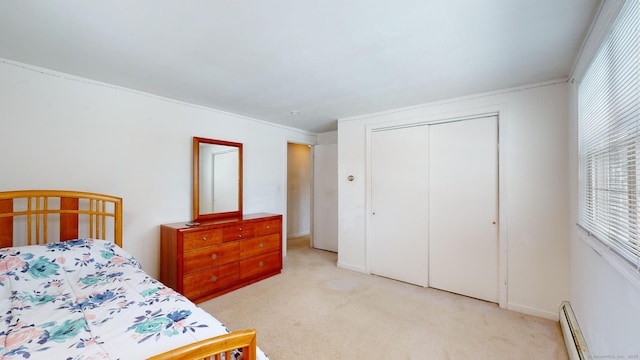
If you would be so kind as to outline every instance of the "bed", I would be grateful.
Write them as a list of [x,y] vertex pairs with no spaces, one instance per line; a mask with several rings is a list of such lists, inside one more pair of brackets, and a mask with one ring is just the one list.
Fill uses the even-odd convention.
[[122,249],[122,199],[107,195],[70,191],[29,191],[0,192],[0,355],[2,359],[74,359],[78,360],[101,359],[220,359],[267,360],[266,355],[257,347],[255,330],[229,331],[222,323],[178,293],[147,274],[133,256]]

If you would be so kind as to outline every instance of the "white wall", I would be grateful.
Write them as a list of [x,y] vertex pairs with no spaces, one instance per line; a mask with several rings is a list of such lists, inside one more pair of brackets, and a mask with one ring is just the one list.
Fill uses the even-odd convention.
[[[561,81],[487,94],[483,94],[381,113],[338,120],[339,248],[339,266],[358,271],[366,271],[366,237],[367,183],[366,146],[367,126],[385,123],[391,124],[417,122],[500,111],[501,137],[501,195],[506,208],[501,208],[501,238],[506,240],[507,259],[502,259],[507,282],[506,303],[507,308],[527,313],[557,319],[560,302],[568,298],[569,244],[568,146],[567,82]],[[352,174],[356,179],[350,182],[346,179]]]
[[570,106],[571,132],[570,138],[571,150],[570,162],[571,176],[571,220],[569,224],[571,235],[570,302],[593,358],[637,358],[640,354],[640,287],[636,284],[640,283],[640,277],[637,273],[630,275],[635,277],[636,285],[626,277],[578,235],[577,226],[578,186],[577,97],[577,90],[575,86],[571,86]]
[[322,145],[333,144],[337,144],[338,135],[338,131],[333,131],[329,132],[321,133],[317,134],[317,144]]
[[576,62],[572,76],[577,82],[569,87],[570,149],[570,171],[571,216],[568,224],[571,234],[570,301],[580,327],[593,358],[619,359],[636,358],[640,355],[640,275],[616,255],[604,249],[597,249],[598,242],[590,244],[578,234],[577,219],[579,181],[578,176],[578,154],[577,83],[581,80],[603,41],[610,32],[619,12],[626,2],[622,0],[602,2],[600,9]]
[[192,137],[196,136],[244,143],[244,213],[267,212],[284,214],[286,207],[286,141],[313,143],[316,137],[308,133],[202,107],[196,106],[22,64],[0,59],[0,180],[0,190],[39,189],[69,189],[117,195],[124,199],[124,248],[133,254],[152,276],[159,275],[159,224],[189,220],[192,215]]

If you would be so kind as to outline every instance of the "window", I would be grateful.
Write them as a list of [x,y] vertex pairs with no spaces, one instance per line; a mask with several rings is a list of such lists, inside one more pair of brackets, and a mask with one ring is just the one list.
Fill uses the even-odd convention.
[[591,235],[634,266],[640,272],[640,231],[638,210],[640,172],[640,0],[633,0],[626,3],[608,35],[604,40],[578,87],[580,183],[579,225]]

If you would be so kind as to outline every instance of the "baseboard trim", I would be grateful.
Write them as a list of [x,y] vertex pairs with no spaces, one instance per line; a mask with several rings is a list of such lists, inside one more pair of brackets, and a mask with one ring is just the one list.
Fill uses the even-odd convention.
[[337,267],[340,268],[353,271],[362,273],[366,273],[366,271],[363,267],[357,266],[355,266],[339,262],[337,262]]
[[537,309],[522,305],[510,303],[507,303],[507,309],[509,310],[518,312],[529,315],[545,318],[550,320],[559,321],[559,312],[554,312]]
[[292,234],[287,234],[287,238],[289,239],[301,237],[305,236],[309,236],[312,235],[308,232],[304,232],[300,233]]

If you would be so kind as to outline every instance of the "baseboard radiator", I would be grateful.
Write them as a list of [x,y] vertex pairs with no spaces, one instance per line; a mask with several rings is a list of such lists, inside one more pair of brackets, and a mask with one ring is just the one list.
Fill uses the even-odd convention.
[[569,360],[586,360],[591,359],[587,346],[582,333],[579,327],[574,313],[569,302],[566,301],[561,304],[559,314],[561,328],[569,356]]

